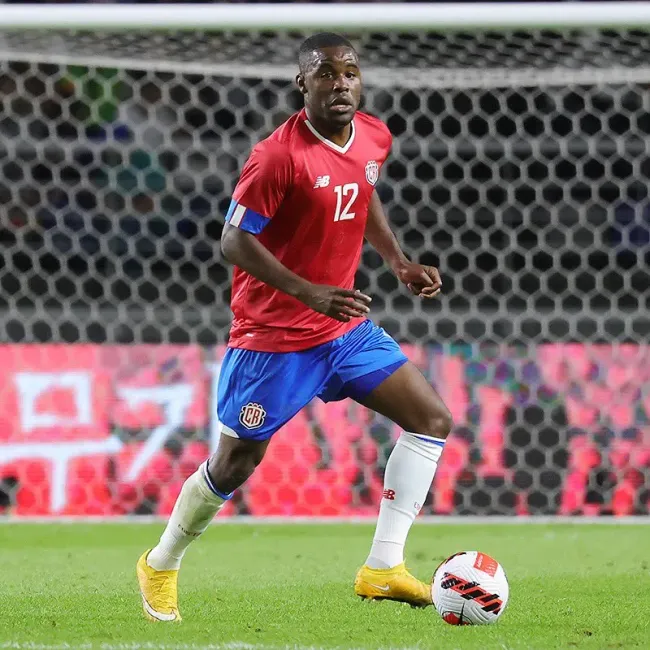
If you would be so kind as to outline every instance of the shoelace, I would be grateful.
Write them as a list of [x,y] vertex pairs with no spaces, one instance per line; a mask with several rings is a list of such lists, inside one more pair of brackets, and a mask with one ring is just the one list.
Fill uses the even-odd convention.
[[[150,584],[160,606],[170,609],[175,608],[175,604],[173,601],[173,597],[172,593],[173,589],[173,575],[157,573],[151,580]],[[160,596],[160,602],[158,599]]]

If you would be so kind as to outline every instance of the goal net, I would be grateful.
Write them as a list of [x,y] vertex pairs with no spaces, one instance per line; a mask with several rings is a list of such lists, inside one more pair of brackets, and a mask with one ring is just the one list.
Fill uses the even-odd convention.
[[[418,301],[407,294],[370,248],[364,252],[356,286],[373,296],[372,318],[394,336],[441,393],[456,423],[423,514],[647,514],[650,456],[650,202],[648,196],[650,168],[650,32],[646,28],[438,29],[433,23],[416,30],[344,29],[361,53],[365,84],[364,109],[386,121],[395,140],[378,189],[397,237],[411,259],[441,267],[445,293],[439,301]],[[302,106],[294,84],[296,47],[312,29],[171,30],[131,29],[13,29],[0,33],[0,248],[0,337],[0,511],[22,515],[168,514],[183,481],[218,443],[216,384],[229,325],[229,268],[219,254],[219,237],[232,190],[251,147]],[[276,435],[264,464],[228,507],[228,514],[362,516],[376,513],[385,464],[398,430],[389,422],[352,403],[313,403]]]

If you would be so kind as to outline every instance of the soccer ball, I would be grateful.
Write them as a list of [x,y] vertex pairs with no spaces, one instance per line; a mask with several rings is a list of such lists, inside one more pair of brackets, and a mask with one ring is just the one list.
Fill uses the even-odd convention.
[[483,625],[495,623],[503,612],[507,604],[509,596],[509,586],[503,567],[490,556],[476,551],[458,552],[448,558],[437,568],[432,581],[432,602],[443,620],[452,625]]

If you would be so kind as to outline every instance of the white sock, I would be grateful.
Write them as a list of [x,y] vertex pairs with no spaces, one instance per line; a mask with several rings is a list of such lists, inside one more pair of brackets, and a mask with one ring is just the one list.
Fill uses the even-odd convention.
[[231,498],[232,494],[228,495],[220,493],[214,486],[207,472],[207,460],[184,483],[166,527],[157,546],[150,552],[147,558],[147,564],[156,570],[170,570],[179,569],[182,558],[189,544],[203,533],[226,501]]
[[444,445],[444,440],[405,432],[400,435],[386,466],[383,497],[381,502],[375,535],[366,565],[372,568],[381,569],[391,568],[404,562],[404,546],[411,526],[429,492]]

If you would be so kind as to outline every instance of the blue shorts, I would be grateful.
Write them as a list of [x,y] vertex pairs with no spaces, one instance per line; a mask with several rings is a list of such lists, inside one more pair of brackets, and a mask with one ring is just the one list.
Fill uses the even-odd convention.
[[311,401],[316,396],[326,402],[349,398],[361,400],[408,360],[397,344],[382,328],[368,320],[333,341],[300,352],[274,353],[229,348],[223,359],[219,377],[217,410],[223,433],[245,439],[263,441],[269,438]]

